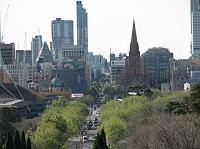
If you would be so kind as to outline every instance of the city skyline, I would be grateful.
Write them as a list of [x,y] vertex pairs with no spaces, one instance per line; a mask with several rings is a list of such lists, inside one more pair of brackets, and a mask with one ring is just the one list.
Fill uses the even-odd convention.
[[[183,58],[188,58],[190,55],[191,29],[190,22],[190,2],[186,0],[153,0],[150,2],[143,0],[134,0],[116,1],[110,0],[109,2],[104,0],[100,1],[94,0],[95,1],[82,0],[82,3],[88,14],[88,34],[89,39],[88,44],[89,46],[88,51],[97,54],[102,54],[107,58],[109,57],[110,49],[111,48],[113,53],[117,53],[121,52],[128,53],[131,39],[132,25],[133,17],[135,21],[139,46],[142,54],[149,48],[161,46],[169,48],[170,52],[174,52],[174,57],[178,59]],[[6,8],[9,2],[9,12],[8,10],[4,39],[6,43],[14,42],[16,45],[16,49],[23,49],[25,37],[25,32],[27,32],[27,49],[30,49],[31,39],[40,32],[43,37],[43,41],[47,41],[48,45],[51,40],[51,21],[59,17],[65,20],[74,20],[74,27],[76,27],[76,0],[70,0],[66,1],[62,0],[45,2],[37,0],[33,1],[17,0],[19,1],[9,0],[8,1],[2,0],[2,21],[6,20],[5,19]],[[75,38],[74,41],[76,41],[76,29],[74,33]],[[2,26],[4,25],[3,21]]]

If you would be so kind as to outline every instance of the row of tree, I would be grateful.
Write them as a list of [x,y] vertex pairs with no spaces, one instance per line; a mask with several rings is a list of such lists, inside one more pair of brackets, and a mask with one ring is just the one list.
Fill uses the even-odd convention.
[[[150,98],[144,95],[142,96],[129,96],[123,99],[122,101],[112,100],[103,105],[101,108],[100,117],[101,115],[101,122],[100,129],[104,127],[107,139],[107,140],[111,147],[112,148],[117,142],[121,140],[126,136],[130,129],[129,126],[129,122],[133,116],[145,107],[151,104],[155,104],[159,106],[157,107],[162,107],[161,111],[167,112],[168,111],[172,109],[168,105],[169,103],[177,101],[179,99],[183,99],[188,96],[187,95],[187,94],[181,92],[167,93],[169,92],[162,93],[155,90],[155,94],[154,96],[154,91]],[[148,110],[143,112],[148,115],[149,114]],[[177,105],[173,106],[177,108]]]
[[64,100],[57,100],[59,101],[54,101],[51,108],[45,111],[42,115],[41,119],[35,132],[32,138],[34,147],[40,149],[53,149],[57,148],[58,149],[63,147],[66,148],[67,144],[68,138],[73,136],[79,133],[80,132],[80,128],[85,119],[86,116],[88,111],[87,110],[87,105],[83,103],[80,101],[68,102]]
[[131,116],[131,120],[129,122],[128,135],[125,139],[126,143],[122,142],[117,145],[117,148],[125,148],[130,149],[134,148],[137,149],[144,148],[155,149],[153,148],[162,149],[175,149],[179,148],[184,149],[198,149],[200,145],[200,140],[199,142],[200,134],[200,117],[199,113],[200,105],[200,83],[197,83],[192,87],[190,91],[186,92],[172,92],[158,97],[153,101],[139,110],[138,112]]
[[31,141],[29,137],[29,135],[26,141],[25,136],[24,130],[23,132],[22,130],[21,136],[21,138],[19,133],[17,130],[15,133],[14,140],[10,132],[8,133],[7,138],[6,144],[2,147],[0,148],[7,149],[31,149]]

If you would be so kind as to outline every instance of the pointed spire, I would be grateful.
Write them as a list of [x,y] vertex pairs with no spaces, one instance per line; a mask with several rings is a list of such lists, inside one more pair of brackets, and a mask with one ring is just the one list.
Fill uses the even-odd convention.
[[135,39],[137,42],[137,38],[135,24],[135,20],[133,18],[133,22],[132,33],[131,41],[132,43]]
[[135,22],[133,18],[133,23],[132,34],[130,46],[130,50],[129,55],[140,55],[138,42],[137,41],[137,37],[135,23]]

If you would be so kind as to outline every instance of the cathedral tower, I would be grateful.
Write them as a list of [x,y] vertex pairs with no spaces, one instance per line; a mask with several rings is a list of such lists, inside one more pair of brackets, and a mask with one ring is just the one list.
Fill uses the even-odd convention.
[[135,21],[133,20],[132,36],[131,39],[129,55],[128,62],[128,73],[127,71],[128,75],[128,79],[127,77],[128,84],[138,84],[140,81],[140,56],[139,45],[138,45],[136,32],[135,25]]

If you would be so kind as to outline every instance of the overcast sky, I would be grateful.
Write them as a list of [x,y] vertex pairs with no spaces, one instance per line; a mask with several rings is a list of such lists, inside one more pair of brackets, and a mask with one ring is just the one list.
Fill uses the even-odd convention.
[[[190,28],[190,0],[82,0],[83,6],[87,10],[88,14],[89,47],[89,51],[93,52],[96,54],[102,54],[108,58],[110,49],[111,48],[113,53],[120,53],[118,52],[128,53],[131,37],[133,17],[135,19],[137,35],[141,54],[145,52],[148,48],[160,46],[168,48],[172,52],[174,53],[174,57],[178,59],[190,57],[190,43],[191,39]],[[30,49],[31,38],[40,33],[45,41],[50,42],[51,40],[51,21],[58,17],[59,17],[65,20],[74,20],[74,26],[75,42],[76,40],[76,0],[0,0],[2,8],[2,27],[5,32],[4,37],[4,42],[14,42],[16,45],[16,49],[24,49],[25,32],[27,32],[27,49]],[[10,6],[7,16],[6,27],[4,28],[4,22],[6,14],[6,10],[8,3]]]

